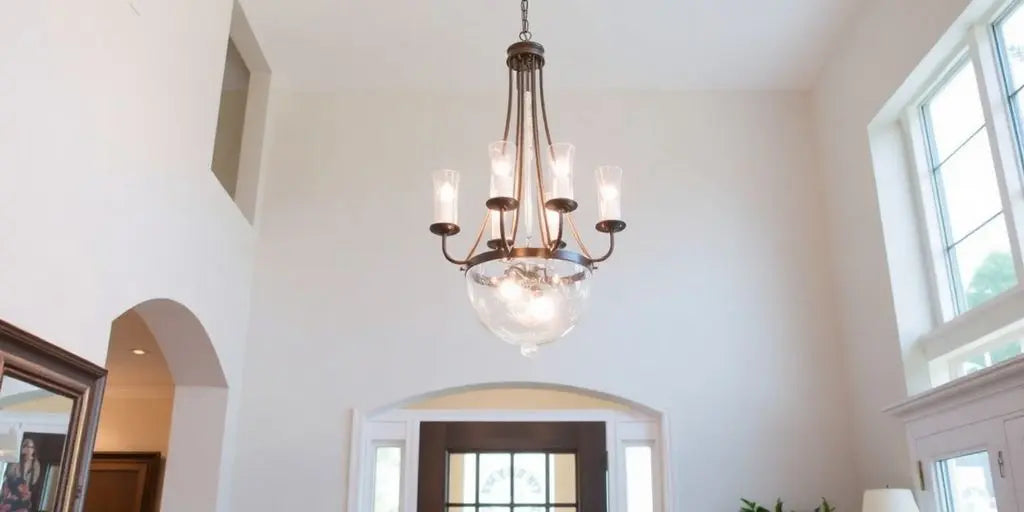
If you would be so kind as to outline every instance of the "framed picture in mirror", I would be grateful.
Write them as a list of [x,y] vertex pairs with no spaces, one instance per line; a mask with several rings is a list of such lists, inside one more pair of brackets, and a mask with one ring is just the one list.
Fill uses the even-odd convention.
[[106,375],[106,370],[84,359],[0,320],[0,476],[0,512],[69,512],[81,510]]

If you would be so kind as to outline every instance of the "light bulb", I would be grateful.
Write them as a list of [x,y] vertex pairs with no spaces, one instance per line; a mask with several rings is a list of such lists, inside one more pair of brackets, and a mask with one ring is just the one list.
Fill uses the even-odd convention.
[[600,195],[602,200],[613,200],[619,197],[619,191],[617,187],[610,185],[606,185],[601,187]]
[[517,300],[522,296],[523,290],[521,286],[511,278],[505,278],[499,286],[499,291],[502,297],[507,300]]
[[554,300],[550,297],[542,295],[531,299],[527,309],[527,313],[534,321],[541,322],[547,322],[554,318],[556,310],[556,306]]
[[554,167],[553,171],[557,177],[563,178],[569,175],[571,167],[569,162],[564,159],[559,159],[554,162]]
[[438,192],[438,199],[442,201],[450,201],[454,199],[455,193],[454,187],[450,183],[445,183],[439,187]]

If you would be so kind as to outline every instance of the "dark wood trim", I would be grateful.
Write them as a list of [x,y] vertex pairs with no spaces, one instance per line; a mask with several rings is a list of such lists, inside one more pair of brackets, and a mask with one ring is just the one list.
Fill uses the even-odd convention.
[[140,512],[153,512],[157,510],[163,462],[162,454],[158,452],[95,452],[89,470],[117,469],[141,465],[144,467],[144,482],[142,491]]
[[422,422],[420,426],[418,486],[418,512],[446,512],[447,495],[447,458],[450,453],[501,452],[556,452],[576,454],[578,512],[607,512],[607,451],[606,426],[604,422]]
[[82,498],[87,484],[88,470],[93,449],[107,371],[99,366],[0,319],[0,357],[2,361],[2,375],[8,375],[69,398],[73,400],[71,419],[64,450],[55,510],[59,512],[80,512],[83,502]]

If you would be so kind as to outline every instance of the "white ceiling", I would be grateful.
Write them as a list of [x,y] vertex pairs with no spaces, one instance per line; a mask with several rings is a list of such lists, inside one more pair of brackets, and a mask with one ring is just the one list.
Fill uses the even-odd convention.
[[[530,11],[534,39],[548,48],[548,81],[565,88],[691,89],[807,89],[857,6],[867,0],[532,0]],[[413,88],[477,90],[504,86],[504,49],[518,38],[519,26],[519,0],[240,0],[274,72],[295,88]]]

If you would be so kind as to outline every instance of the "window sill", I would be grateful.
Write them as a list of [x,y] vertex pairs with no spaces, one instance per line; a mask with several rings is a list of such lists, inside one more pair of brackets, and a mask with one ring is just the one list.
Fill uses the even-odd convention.
[[883,412],[907,421],[955,408],[1015,389],[1024,388],[1024,357],[1016,357],[913,396],[903,401],[886,408]]
[[930,361],[968,351],[995,338],[1002,336],[1011,331],[1024,328],[1024,287],[1019,285],[995,298],[942,324],[918,339],[917,344],[921,349],[926,359]]

